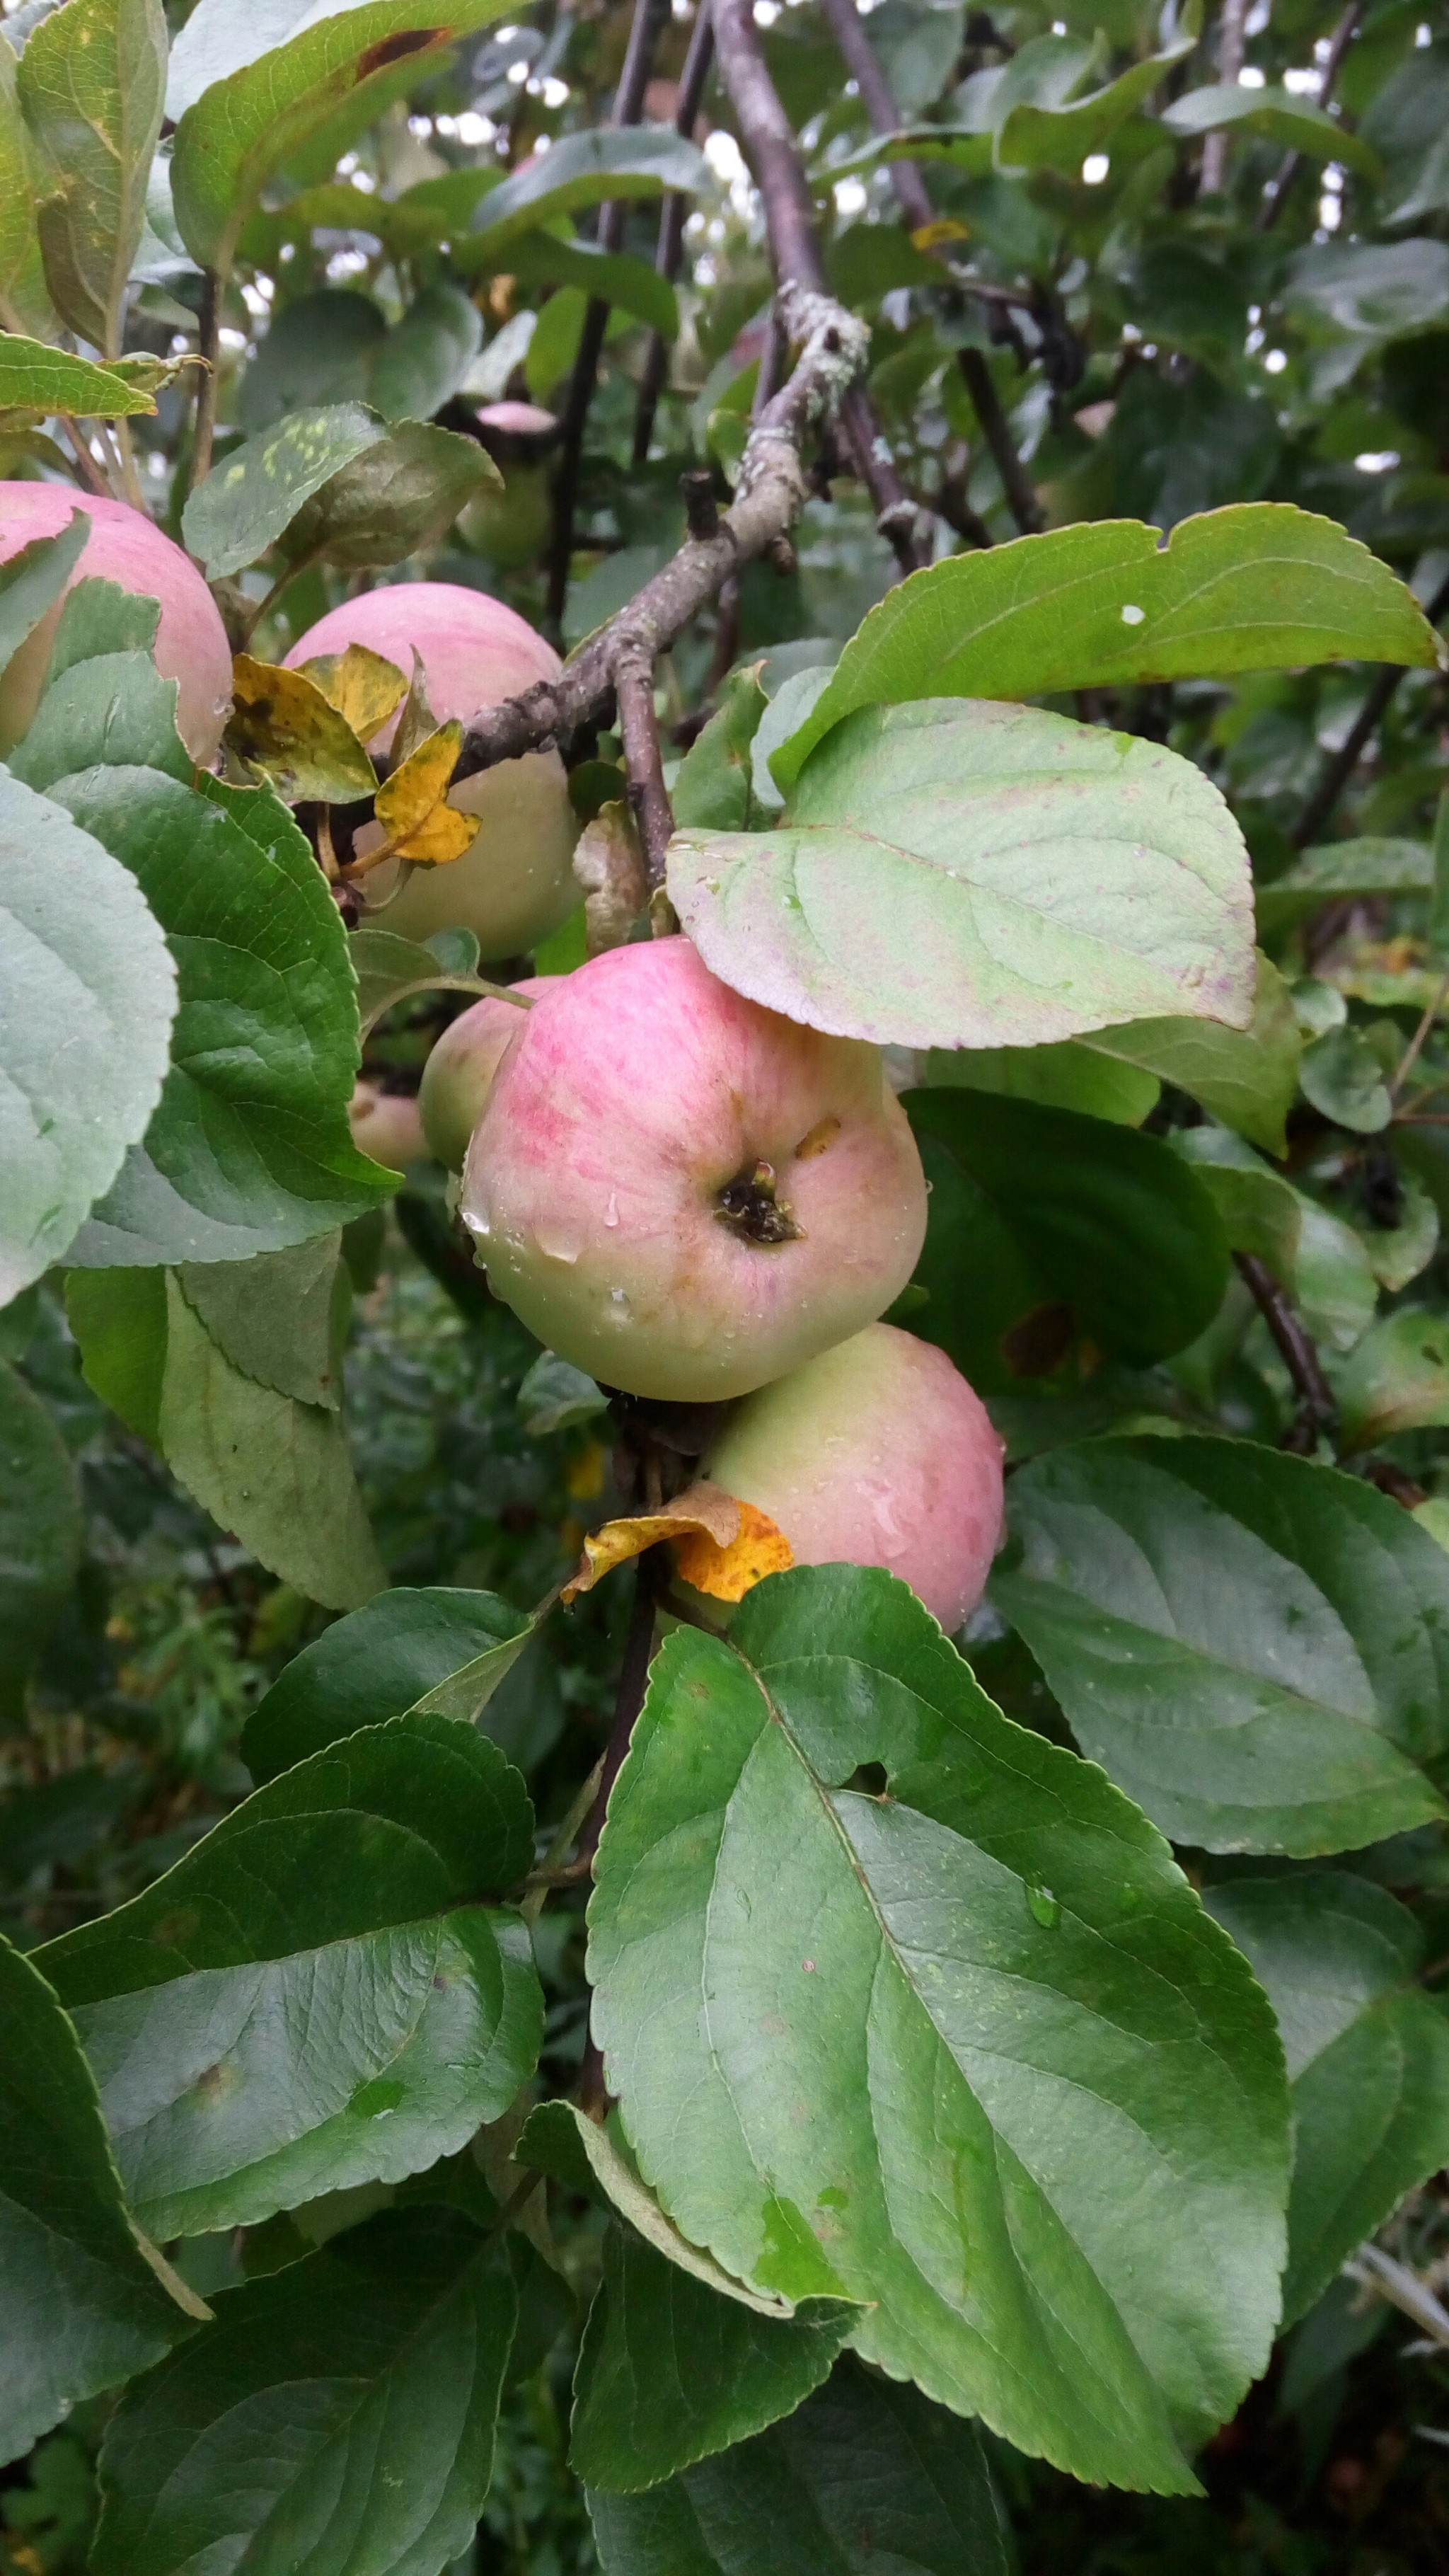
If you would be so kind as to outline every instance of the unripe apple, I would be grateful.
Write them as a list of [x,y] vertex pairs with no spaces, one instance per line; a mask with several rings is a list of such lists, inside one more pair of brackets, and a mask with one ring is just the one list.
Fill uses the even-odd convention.
[[412,1162],[428,1159],[429,1149],[420,1118],[417,1098],[387,1093],[372,1083],[360,1080],[355,1086],[348,1112],[353,1141],[360,1150],[382,1165],[400,1173]]
[[[487,995],[453,1021],[433,1046],[424,1068],[417,1104],[429,1152],[450,1171],[461,1171],[472,1134],[479,1122],[497,1069],[509,1044],[519,1033],[527,1013],[515,1004]],[[558,977],[521,978],[511,989],[530,998],[552,987]]]
[[745,1394],[839,1341],[879,1314],[909,1280],[924,1238],[927,1194],[915,1142],[874,1046],[804,1028],[738,995],[711,975],[687,939],[679,936],[608,950],[543,993],[503,1058],[466,1158],[460,1206],[494,1291],[550,1349],[611,1387],[648,1397],[702,1402]]
[[[231,700],[232,662],[225,627],[207,585],[186,554],[141,512],[124,503],[38,482],[0,482],[0,565],[32,541],[61,533],[78,507],[88,515],[92,528],[66,586],[97,577],[159,601],[161,612],[154,659],[162,676],[179,682],[177,727],[192,758],[203,768],[214,762]],[[28,727],[42,692],[63,602],[57,600],[0,675],[0,754],[14,746]]]
[[788,1539],[797,1564],[849,1563],[883,1567],[907,1582],[949,1635],[979,1602],[1003,1528],[1002,1444],[979,1397],[941,1350],[879,1321],[744,1399],[730,1415],[700,1470],[710,1481],[769,1515]]
[[[507,761],[463,781],[450,795],[455,807],[480,821],[472,846],[453,862],[415,870],[382,917],[388,929],[419,942],[442,928],[465,927],[476,932],[484,960],[525,952],[557,927],[581,900],[570,863],[577,830],[561,760],[552,750]],[[421,656],[430,705],[438,721],[463,720],[560,673],[561,663],[547,643],[506,604],[469,588],[437,581],[381,587],[326,614],[285,657],[291,668],[359,643],[412,675],[414,650]],[[397,730],[393,717],[371,746],[385,752]]]

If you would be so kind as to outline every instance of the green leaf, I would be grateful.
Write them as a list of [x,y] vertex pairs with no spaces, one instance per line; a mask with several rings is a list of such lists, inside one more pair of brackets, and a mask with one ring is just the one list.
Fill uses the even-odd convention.
[[99,365],[38,340],[0,331],[0,412],[12,409],[85,418],[155,414],[155,399],[108,366]]
[[518,1389],[519,1418],[530,1438],[539,1438],[594,1418],[608,1410],[608,1400],[595,1379],[545,1350],[527,1371]]
[[1175,137],[1189,139],[1228,128],[1309,157],[1345,164],[1372,179],[1380,173],[1377,155],[1350,129],[1312,101],[1276,85],[1249,87],[1221,82],[1187,92],[1163,109],[1161,121]]
[[208,1333],[172,1273],[167,1282],[167,1346],[158,1419],[162,1451],[181,1483],[223,1529],[231,1531],[264,1565],[311,1599],[333,1608],[352,1609],[369,1599],[386,1581],[354,1475],[345,1433],[336,1413],[277,1392],[234,1367]]
[[372,398],[386,421],[426,421],[457,393],[482,343],[482,317],[471,299],[457,286],[441,280],[418,297],[378,351],[372,370]]
[[352,1145],[346,1114],[359,1058],[355,996],[345,932],[309,845],[271,792],[208,781],[203,794],[151,769],[99,769],[58,783],[57,800],[131,872],[168,937],[179,974],[180,998],[165,1089],[146,1133],[71,1250],[70,1259],[90,1267],[250,1257],[323,1234],[380,1202],[394,1186]]
[[533,1634],[533,1622],[491,1593],[441,1588],[413,1589],[398,1587],[333,1625],[291,1661],[249,1716],[242,1738],[243,1757],[257,1782],[266,1782],[305,1757],[381,1719],[419,1710],[466,1721],[476,1718]]
[[1213,1199],[1233,1250],[1251,1253],[1265,1261],[1276,1279],[1292,1293],[1296,1292],[1305,1203],[1298,1191],[1232,1131],[1206,1124],[1173,1132],[1172,1148],[1188,1162]]
[[764,834],[677,832],[669,848],[668,888],[683,925],[713,972],[750,999],[829,1032],[923,1047],[1042,1043],[1126,1019],[1168,1012],[1247,1022],[1252,1007],[1251,890],[1243,840],[1222,798],[1200,770],[1161,747],[1034,710],[939,699],[859,710],[823,743],[798,781],[784,819]]
[[356,132],[387,102],[398,63],[408,62],[410,83],[442,67],[447,47],[501,15],[504,0],[449,0],[445,18],[429,0],[357,0],[318,19],[310,0],[266,0],[266,5],[237,7],[236,0],[199,0],[172,52],[166,111],[179,122],[171,164],[176,220],[186,245],[201,267],[226,271],[240,227],[274,172],[295,163],[304,146],[342,109]]
[[1276,1156],[1286,1153],[1285,1121],[1296,1092],[1303,1044],[1288,985],[1262,952],[1257,953],[1253,1020],[1246,1030],[1230,1028],[1212,1020],[1177,1017],[1149,1020],[1091,1033],[1083,1043],[1097,1053],[1140,1068],[1189,1095],[1224,1124]]
[[75,1583],[82,1536],[81,1500],[77,1475],[61,1433],[44,1403],[12,1368],[0,1362],[0,1721],[22,1719],[27,1673],[51,1633]]
[[[441,989],[480,994],[496,989],[472,972],[451,967],[434,944],[411,941],[383,927],[364,926],[350,935],[349,948],[358,982],[359,1016],[364,1037],[393,1004],[421,991]],[[477,938],[472,943],[472,964],[477,962]]]
[[161,0],[68,0],[38,27],[21,54],[17,78],[19,101],[35,150],[41,197],[37,219],[47,287],[57,310],[72,329],[109,357],[119,357],[126,290],[144,229],[148,186],[163,116],[168,35]]
[[713,186],[704,156],[694,144],[667,127],[635,126],[581,130],[555,138],[546,154],[536,155],[484,198],[473,220],[473,240],[484,242],[490,260],[521,235],[533,233],[553,219],[608,200],[621,201],[656,198],[667,191],[698,196]]
[[[726,1642],[680,1629],[661,1647],[597,1853],[589,1948],[594,2030],[640,2171],[680,2230],[753,2286],[871,2301],[854,2339],[861,2356],[1080,2477],[1192,2493],[1194,2481],[1179,2448],[1230,2411],[1266,2356],[1275,2312],[1287,2159],[1282,2065],[1266,2008],[1148,1825],[1091,1765],[1004,1720],[909,1590],[880,1571],[833,1567],[773,1576],[745,1598]],[[861,1764],[884,1766],[884,1797],[848,1787]]]
[[896,2576],[1005,2576],[1008,2563],[1000,2516],[977,2432],[900,2384],[842,2360],[824,2387],[783,2423],[644,2497],[590,2493],[590,2511],[604,2576],[862,2576],[874,2564]]
[[1449,309],[1449,244],[1422,236],[1395,244],[1349,243],[1310,244],[1294,256],[1281,292],[1289,310],[1345,333],[1385,342],[1441,323]]
[[0,2068],[0,2258],[6,2282],[6,2331],[0,2342],[0,2460],[17,2459],[76,2403],[144,2369],[191,2327],[142,2251],[126,2215],[91,2076],[67,2017],[36,1967],[0,1938],[0,2003],[7,2040]]
[[516,2322],[517,2296],[506,2256],[458,2209],[435,2207],[387,2213],[333,2239],[319,2252],[216,2298],[214,2326],[192,2346],[129,2390],[106,2434],[100,2469],[102,2510],[95,2551],[112,2576],[210,2576],[210,2570],[244,2567],[253,2576],[434,2576],[469,2546],[491,2479],[498,2405]]
[[794,2409],[825,2380],[860,2312],[848,2302],[805,2300],[789,2320],[767,2320],[702,2285],[617,2223],[605,2238],[602,2282],[590,2311],[575,2375],[569,2464],[588,2485],[630,2494],[655,2486],[693,2463],[758,2433]]
[[1293,1456],[1221,1439],[1108,1440],[1040,1458],[1012,1479],[1009,1502],[1016,1549],[992,1577],[992,1596],[1032,1649],[1081,1746],[1175,1839],[1214,1850],[1314,1855],[1357,1847],[1449,1813],[1424,1771],[1449,1742],[1449,1561],[1407,1514],[1366,1483]]
[[437,542],[450,529],[465,504],[481,490],[499,484],[498,469],[476,440],[425,423],[402,422],[344,467],[304,504],[287,531],[286,554],[297,567],[323,559],[348,569],[390,566]]
[[899,583],[869,615],[842,654],[830,686],[792,740],[774,755],[775,774],[788,789],[813,746],[842,717],[865,704],[954,695],[1018,699],[1088,686],[1118,686],[1355,658],[1434,666],[1437,642],[1410,591],[1337,523],[1284,504],[1248,503],[1181,520],[1163,548],[1157,530],[1129,520],[1080,524],[948,559]]
[[377,2179],[394,2183],[461,2148],[481,2122],[499,2118],[534,2067],[542,2032],[542,2000],[526,1930],[515,1914],[479,1902],[518,1880],[532,1862],[532,1811],[521,1778],[488,1739],[442,1718],[415,1714],[366,1729],[257,1790],[139,1898],[45,1946],[40,1962],[74,2019],[92,2066],[131,2204],[159,2237],[254,2223],[323,2192]]
[[0,982],[8,999],[0,1015],[0,1160],[5,1176],[0,1244],[0,1305],[10,1300],[61,1256],[95,1200],[113,1184],[127,1148],[144,1134],[166,1078],[168,1042],[176,1009],[176,975],[161,929],[132,877],[107,849],[64,811],[0,769]]
[[1305,1098],[1327,1118],[1358,1133],[1374,1135],[1388,1126],[1393,1114],[1393,1102],[1377,1055],[1362,1031],[1343,1024],[1313,1041],[1303,1053],[1299,1078]]
[[45,305],[36,219],[36,190],[33,156],[18,102],[16,58],[7,42],[0,40],[0,308],[16,321],[31,320],[43,327],[36,305]]
[[161,1269],[69,1270],[65,1285],[67,1317],[79,1348],[84,1379],[129,1429],[160,1452],[160,1413],[167,1345],[166,1283]]
[[72,585],[64,598],[45,680],[49,687],[76,666],[96,658],[129,653],[154,656],[161,614],[159,600],[126,591],[115,581],[88,576]]
[[1086,157],[1104,151],[1119,127],[1143,105],[1171,68],[1193,50],[1195,37],[1186,33],[1174,38],[1161,52],[1147,55],[1100,89],[1061,105],[1020,99],[1010,105],[995,127],[994,158],[1001,169],[1051,169],[1075,180]]
[[757,665],[730,675],[724,683],[719,706],[686,753],[673,784],[672,799],[676,827],[681,830],[740,832],[750,829],[757,815],[752,796],[752,745],[768,705]]
[[1208,1192],[1163,1142],[1110,1122],[999,1095],[943,1088],[906,1094],[904,1102],[930,1187],[927,1240],[912,1284],[928,1301],[901,1311],[900,1321],[941,1346],[982,1392],[1009,1392],[1020,1378],[1049,1376],[1081,1333],[1112,1354],[1143,1366],[1196,1340],[1216,1313],[1230,1273],[1226,1235]]
[[1336,1378],[1345,1446],[1351,1452],[1363,1451],[1403,1432],[1449,1424],[1449,1320],[1439,1314],[1404,1308],[1374,1325],[1358,1342]]
[[1136,1127],[1148,1116],[1160,1097],[1160,1086],[1155,1076],[1118,1063],[1079,1040],[1035,1047],[925,1050],[916,1060],[920,1087],[979,1090],[1078,1112],[1087,1116]]
[[177,1274],[182,1293],[230,1365],[261,1385],[308,1404],[337,1412],[341,1403],[342,1358],[350,1314],[350,1281],[341,1257],[341,1234],[334,1231],[287,1250],[238,1263],[188,1264]]
[[1339,897],[1428,892],[1433,883],[1432,855],[1426,845],[1400,838],[1363,837],[1307,848],[1291,868],[1256,890],[1258,924],[1264,936],[1276,936]]
[[211,579],[234,573],[257,560],[283,533],[302,506],[329,478],[386,435],[379,421],[359,404],[348,403],[297,411],[224,457],[191,495],[183,512],[182,531],[189,550],[203,561]]
[[271,323],[242,379],[237,399],[237,418],[243,430],[254,435],[299,411],[366,403],[370,393],[372,368],[387,336],[387,323],[378,305],[367,295],[353,288],[324,288],[290,301]]
[[64,590],[68,579],[92,532],[88,513],[76,507],[67,526],[54,536],[37,538],[24,545],[0,567],[0,673]]
[[44,793],[84,771],[122,768],[161,772],[187,786],[195,766],[175,727],[179,682],[162,678],[147,651],[126,651],[78,659],[50,677],[24,739],[10,757],[11,774]]
[[466,273],[492,270],[496,258],[525,285],[567,285],[640,320],[671,342],[679,336],[678,299],[673,285],[645,260],[630,252],[609,252],[588,241],[560,239],[541,229],[510,238],[504,251],[497,251],[491,239],[468,235],[452,242],[452,261]]
[[1315,1870],[1233,1879],[1206,1891],[1205,1904],[1243,1950],[1274,2006],[1288,2062],[1295,2123],[1295,2166],[1289,2205],[1289,2264],[1285,2280],[1284,2323],[1290,2324],[1313,2304],[1356,2248],[1388,2218],[1406,2192],[1428,2180],[1449,2158],[1449,2017],[1415,1982],[1425,1963],[1426,1939],[1414,1916],[1385,1890],[1345,1871]]

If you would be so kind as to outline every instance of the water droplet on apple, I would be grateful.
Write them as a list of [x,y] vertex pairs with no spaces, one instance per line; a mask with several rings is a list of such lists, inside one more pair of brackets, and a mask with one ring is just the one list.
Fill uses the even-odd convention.
[[581,1244],[576,1236],[561,1229],[547,1231],[541,1226],[536,1233],[537,1248],[544,1258],[569,1266],[576,1264],[580,1256]]
[[628,1296],[622,1288],[615,1287],[610,1290],[607,1312],[609,1321],[617,1325],[622,1325],[632,1320],[632,1310]]
[[619,1221],[618,1210],[618,1196],[616,1190],[611,1190],[608,1201],[604,1221],[607,1228],[612,1229],[617,1227]]

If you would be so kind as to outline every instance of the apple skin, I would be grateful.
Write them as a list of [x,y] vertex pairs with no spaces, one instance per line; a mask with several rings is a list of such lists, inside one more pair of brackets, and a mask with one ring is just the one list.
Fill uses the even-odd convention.
[[[222,618],[202,576],[184,552],[148,518],[130,505],[49,484],[11,481],[0,483],[0,565],[33,540],[58,535],[78,507],[91,519],[91,530],[66,588],[91,577],[112,581],[130,593],[157,598],[162,606],[154,658],[162,676],[179,682],[177,729],[197,765],[208,768],[216,757],[232,696],[232,658]],[[64,599],[55,603],[9,663],[0,682],[0,753],[13,747],[30,724],[43,686]]]
[[[451,793],[457,809],[478,817],[480,827],[468,851],[445,866],[415,870],[381,918],[388,929],[418,942],[445,928],[466,927],[476,932],[484,960],[524,953],[560,925],[582,900],[570,863],[578,830],[558,753],[530,753],[470,777]],[[414,649],[422,658],[430,704],[439,722],[463,720],[560,673],[562,665],[545,640],[503,602],[460,585],[436,582],[383,586],[327,613],[285,656],[288,668],[357,643],[390,660],[411,677]],[[374,739],[373,749],[387,750],[397,728],[395,718]]]
[[428,1159],[430,1150],[420,1119],[418,1101],[411,1096],[385,1093],[372,1083],[360,1080],[355,1085],[348,1113],[353,1141],[361,1151],[386,1168],[402,1174],[409,1163]]
[[[509,1044],[519,1032],[526,1014],[515,1005],[487,995],[453,1021],[434,1045],[424,1066],[418,1101],[428,1151],[450,1171],[461,1171],[472,1134],[481,1118],[496,1071]],[[509,989],[531,998],[557,984],[558,977],[522,978]]]
[[[495,1292],[550,1349],[611,1387],[647,1397],[699,1402],[741,1396],[850,1335],[888,1306],[910,1277],[924,1238],[927,1194],[916,1144],[874,1046],[804,1028],[736,994],[712,976],[683,936],[612,949],[573,971],[538,1000],[502,1060],[465,1162],[460,1208]],[[757,1164],[771,1166],[790,1239],[756,1239],[777,1217],[748,1186]],[[731,1187],[750,1202],[737,1223],[721,1217],[720,1194]]]
[[882,1567],[907,1582],[949,1635],[955,1631],[981,1598],[1003,1526],[1002,1444],[978,1395],[942,1351],[893,1326],[877,1322],[745,1399],[732,1411],[700,1470],[710,1481],[769,1515],[789,1540],[797,1564],[849,1563]]

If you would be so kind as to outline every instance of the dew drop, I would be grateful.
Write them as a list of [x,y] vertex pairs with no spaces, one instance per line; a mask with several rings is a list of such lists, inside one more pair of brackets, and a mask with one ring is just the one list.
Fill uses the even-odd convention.
[[624,1325],[632,1319],[632,1308],[626,1292],[621,1287],[615,1287],[609,1291],[609,1302],[607,1312],[609,1321],[617,1325]]
[[619,1222],[618,1207],[618,1196],[616,1190],[611,1190],[608,1201],[604,1220],[605,1226],[610,1229],[616,1228]]
[[567,1266],[576,1264],[580,1255],[580,1243],[576,1236],[562,1230],[548,1232],[541,1226],[536,1233],[537,1249],[545,1258]]
[[1146,611],[1139,605],[1128,603],[1121,608],[1121,621],[1134,628],[1145,621]]
[[1060,1901],[1049,1888],[1041,1884],[1027,1883],[1025,1890],[1027,1905],[1034,1920],[1044,1928],[1055,1928],[1059,1922],[1061,1911]]

